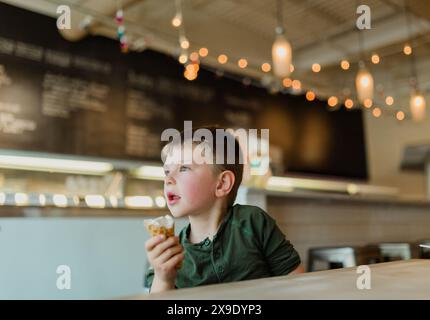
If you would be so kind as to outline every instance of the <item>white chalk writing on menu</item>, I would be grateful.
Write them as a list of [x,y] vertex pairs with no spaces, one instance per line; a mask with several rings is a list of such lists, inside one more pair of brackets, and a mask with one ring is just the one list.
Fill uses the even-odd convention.
[[131,124],[127,125],[126,140],[126,151],[129,155],[145,157],[156,158],[160,157],[161,147],[160,138],[159,134],[151,132],[148,128]]
[[155,118],[159,118],[164,120],[169,121],[173,120],[173,114],[168,106],[164,106],[153,98],[148,94],[142,91],[131,89],[127,90],[126,112],[128,117],[141,120],[152,120]]
[[192,86],[177,80],[161,76],[155,77],[151,77],[145,74],[138,73],[131,69],[128,73],[128,84],[137,88],[144,89],[149,89],[154,92],[173,97],[184,98],[191,100],[202,102],[209,102],[215,95],[215,91],[211,88],[204,86],[195,84]]
[[15,42],[12,40],[6,38],[0,37],[0,53],[11,55],[12,55],[15,49]]
[[43,53],[43,47],[26,43],[20,41],[16,43],[15,55],[18,57],[24,58],[38,62],[42,61]]
[[5,86],[6,86],[10,85],[12,81],[11,80],[9,76],[7,74],[5,67],[2,65],[0,65],[0,87]]
[[8,134],[12,134],[16,135],[21,134],[27,131],[32,131],[36,130],[37,126],[35,121],[23,118],[17,116],[21,110],[21,106],[17,104],[10,103],[0,102],[0,132]]
[[89,110],[100,112],[106,112],[108,107],[104,102],[110,90],[109,86],[92,81],[88,81],[77,78],[69,77],[48,72],[44,75],[42,99],[42,113],[47,116],[67,118],[70,116],[70,112],[80,109]]
[[49,49],[46,49],[45,54],[45,62],[52,65],[61,67],[66,68],[70,67],[72,59],[71,55],[63,52]]
[[0,37],[0,53],[6,54],[38,62],[42,62],[43,61],[49,64],[65,68],[73,67],[87,71],[100,73],[106,75],[111,74],[112,70],[111,64],[107,62],[92,58],[80,56],[78,55],[74,56],[62,51],[44,48],[44,47],[20,41],[16,41],[2,37]]

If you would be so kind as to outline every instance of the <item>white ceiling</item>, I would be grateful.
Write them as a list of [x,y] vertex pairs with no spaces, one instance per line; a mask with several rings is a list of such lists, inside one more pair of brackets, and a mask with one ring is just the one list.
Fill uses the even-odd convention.
[[[284,11],[286,34],[293,47],[293,62],[296,68],[292,76],[302,81],[303,89],[311,89],[323,97],[345,93],[353,95],[354,89],[353,85],[359,54],[358,33],[355,27],[357,0],[284,0]],[[187,37],[190,41],[192,51],[204,46],[209,49],[209,56],[202,61],[203,65],[220,68],[215,57],[224,52],[229,58],[229,63],[222,68],[238,73],[259,78],[263,76],[260,67],[263,62],[269,62],[276,24],[276,0],[182,0],[184,21]],[[372,15],[372,30],[364,31],[364,46],[368,62],[373,51],[381,55],[381,64],[369,66],[379,88],[376,103],[382,104],[385,95],[392,95],[395,99],[394,109],[406,109],[409,96],[410,58],[401,53],[404,43],[408,41],[409,35],[404,12],[404,0],[369,0],[365,3],[370,6]],[[131,42],[144,38],[148,48],[171,54],[178,53],[178,30],[172,27],[170,22],[175,13],[175,0],[122,0],[128,35]],[[86,32],[79,28],[80,23],[88,14],[94,18],[89,33],[116,38],[116,28],[113,18],[117,9],[117,0],[2,0],[4,2],[55,17],[57,6],[61,4],[70,5],[72,9],[73,29],[64,36],[76,39],[86,36]],[[413,36],[413,44],[419,72],[419,84],[429,99],[430,81],[430,0],[408,0],[412,16],[410,32]],[[338,66],[341,59],[351,60],[351,69],[345,72]],[[248,59],[249,65],[246,69],[237,68],[237,61],[240,57]],[[311,72],[311,65],[316,62],[321,64],[323,70],[317,74]]]

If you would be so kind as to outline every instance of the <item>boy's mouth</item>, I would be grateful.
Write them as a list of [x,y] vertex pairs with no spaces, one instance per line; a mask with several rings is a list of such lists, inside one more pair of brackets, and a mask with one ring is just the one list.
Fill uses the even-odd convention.
[[169,205],[173,205],[177,203],[177,201],[178,203],[181,197],[171,192],[168,192],[167,195],[167,200]]

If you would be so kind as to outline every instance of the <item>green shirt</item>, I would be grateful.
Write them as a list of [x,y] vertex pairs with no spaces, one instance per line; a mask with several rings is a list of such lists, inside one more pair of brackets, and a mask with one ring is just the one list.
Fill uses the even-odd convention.
[[[261,278],[275,276],[286,275],[299,266],[300,258],[297,252],[278,227],[274,219],[261,209],[254,206],[236,204],[229,209],[225,217],[212,241],[208,238],[197,244],[189,243],[190,224],[181,231],[179,235],[180,242],[185,250],[185,257],[182,267],[178,272],[176,280],[176,287],[181,288]],[[145,278],[145,288],[151,288],[154,272],[150,267]]]

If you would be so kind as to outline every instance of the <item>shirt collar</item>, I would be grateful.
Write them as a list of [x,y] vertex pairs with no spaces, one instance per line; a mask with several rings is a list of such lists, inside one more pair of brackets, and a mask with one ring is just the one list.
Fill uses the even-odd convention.
[[[214,241],[218,238],[220,237],[232,215],[233,210],[234,206],[230,206],[227,210],[227,212],[224,217],[217,232],[214,236],[212,241]],[[183,234],[181,241],[184,246],[203,246],[208,238],[203,239],[201,242],[194,244],[192,243],[188,240],[191,228],[190,222],[186,228],[184,233]]]

